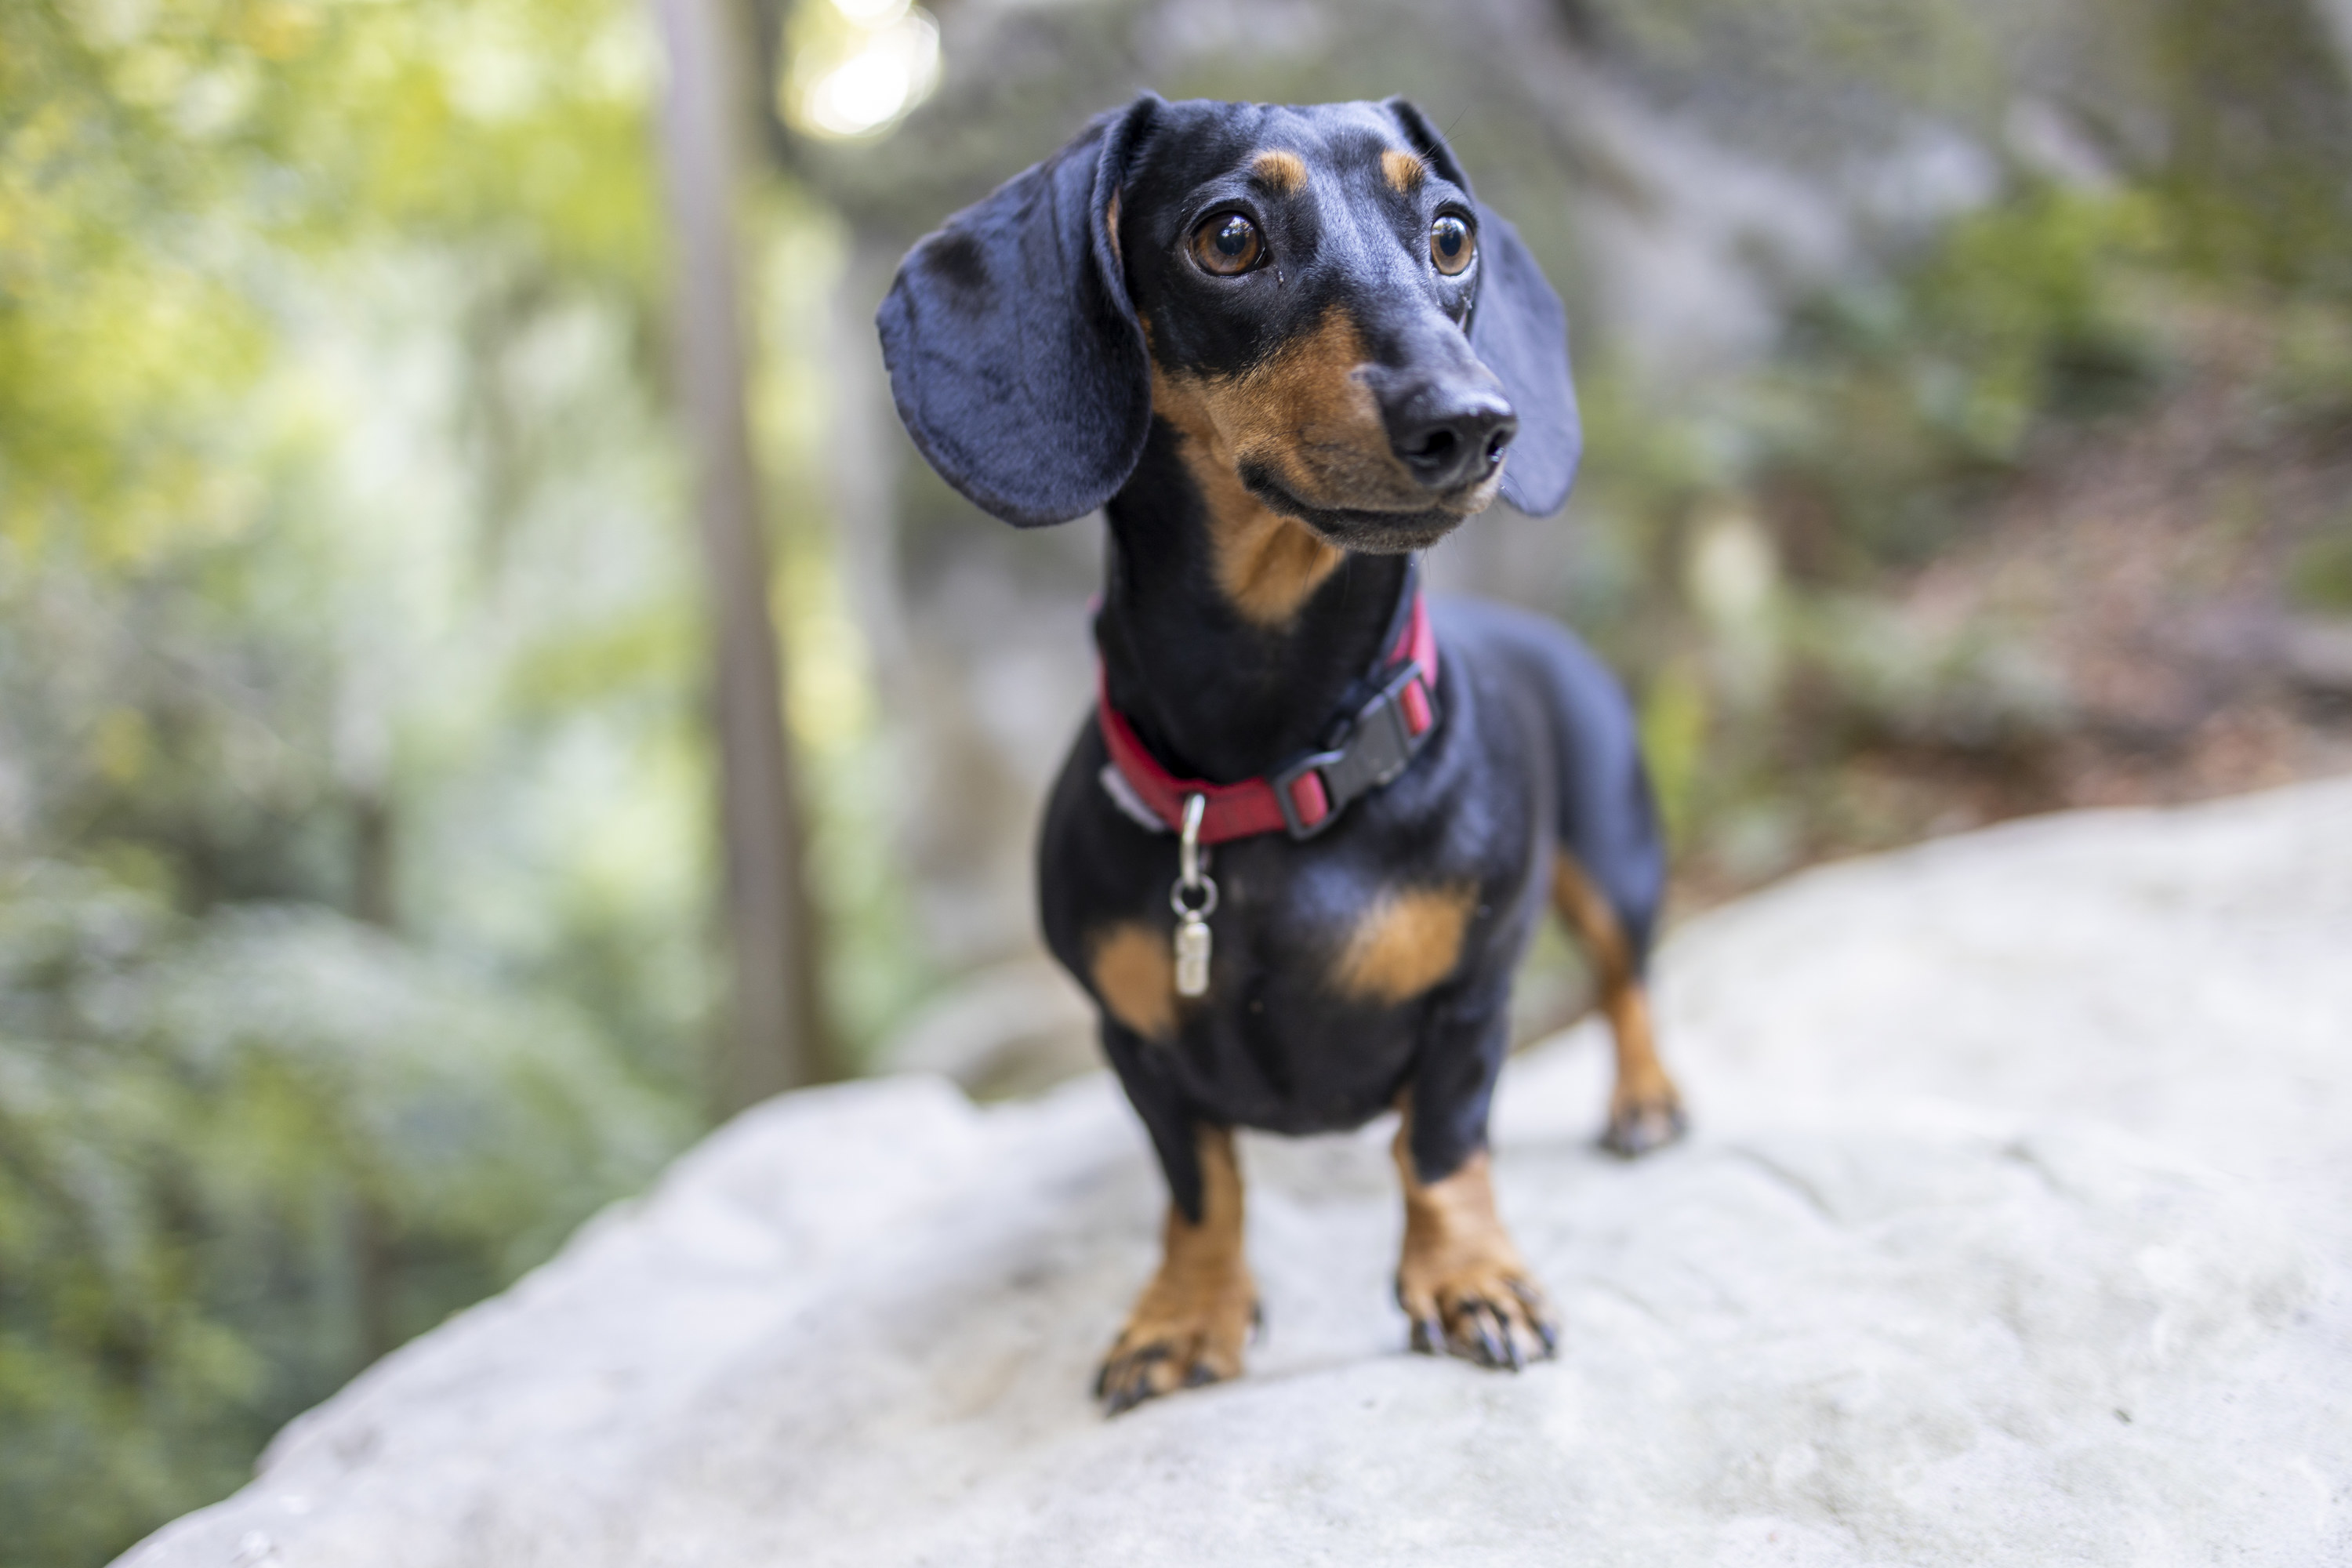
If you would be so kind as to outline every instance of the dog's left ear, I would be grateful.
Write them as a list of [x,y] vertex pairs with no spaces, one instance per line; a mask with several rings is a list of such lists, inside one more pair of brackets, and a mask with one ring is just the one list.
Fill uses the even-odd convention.
[[[1479,202],[1477,238],[1480,275],[1469,328],[1471,348],[1501,382],[1520,425],[1506,460],[1501,494],[1514,508],[1530,516],[1547,517],[1565,504],[1582,453],[1580,422],[1571,374],[1564,308],[1532,255],[1509,222]],[[1469,194],[1473,189],[1443,138],[1412,103],[1397,97],[1386,101],[1415,149],[1441,175]]]
[[1141,325],[1128,295],[1117,247],[1118,195],[1129,161],[1165,103],[1148,93],[1125,110],[1097,118],[1076,141],[954,216],[910,250],[877,316],[895,404],[914,442],[943,478],[983,510],[1022,527],[1063,522],[1097,509],[1121,489],[1141,454],[1150,426],[1150,367]]

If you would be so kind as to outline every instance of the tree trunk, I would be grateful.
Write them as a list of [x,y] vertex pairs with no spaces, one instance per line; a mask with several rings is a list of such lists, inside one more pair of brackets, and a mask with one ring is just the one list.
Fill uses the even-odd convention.
[[746,57],[730,0],[654,0],[671,68],[661,122],[674,232],[673,315],[678,379],[697,471],[701,540],[715,637],[715,689],[732,988],[730,1039],[717,1083],[721,1108],[730,1110],[825,1076],[831,1065],[819,999],[815,927],[801,878],[803,837],[784,723],[781,657],[770,610],[770,570],[746,416],[733,213],[744,117],[739,72]]

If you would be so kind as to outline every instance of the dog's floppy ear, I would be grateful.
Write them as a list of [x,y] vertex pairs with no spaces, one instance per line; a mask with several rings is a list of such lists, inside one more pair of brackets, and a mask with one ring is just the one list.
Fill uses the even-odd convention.
[[1164,104],[1148,93],[1125,110],[1098,118],[1072,143],[954,216],[911,249],[877,317],[895,404],[915,443],[942,477],[982,509],[1021,527],[1063,522],[1097,509],[1121,488],[1141,455],[1150,423],[1150,363],[1140,324],[1128,295],[1117,247],[1118,192],[1129,158]]
[[[1468,332],[1472,350],[1500,380],[1520,424],[1506,461],[1501,493],[1505,500],[1529,516],[1549,516],[1564,504],[1577,472],[1581,450],[1581,428],[1570,363],[1565,310],[1533,256],[1508,222],[1479,202],[1477,239],[1481,274]],[[1416,149],[1443,176],[1468,193],[1473,189],[1444,140],[1416,107],[1400,97],[1386,102]]]
[[1478,237],[1483,273],[1470,326],[1471,349],[1502,382],[1519,420],[1519,434],[1508,450],[1501,489],[1502,498],[1526,515],[1543,518],[1559,510],[1568,498],[1580,462],[1582,435],[1570,359],[1565,309],[1531,253],[1507,221],[1481,204]]

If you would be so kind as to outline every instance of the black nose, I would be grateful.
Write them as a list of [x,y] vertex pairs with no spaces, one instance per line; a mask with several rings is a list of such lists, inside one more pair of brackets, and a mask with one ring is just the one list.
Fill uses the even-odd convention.
[[1384,411],[1392,450],[1421,484],[1433,490],[1447,490],[1483,480],[1496,468],[1517,430],[1517,418],[1509,404],[1496,393],[1483,389],[1438,386],[1425,387]]

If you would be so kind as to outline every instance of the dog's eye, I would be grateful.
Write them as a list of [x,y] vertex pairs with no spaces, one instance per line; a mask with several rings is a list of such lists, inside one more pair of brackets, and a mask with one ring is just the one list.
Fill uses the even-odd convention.
[[1260,260],[1264,248],[1257,226],[1240,214],[1224,214],[1206,219],[1193,234],[1190,246],[1195,260],[1206,270],[1219,276],[1234,276],[1248,271]]
[[1448,276],[1460,275],[1469,265],[1475,253],[1475,240],[1469,226],[1459,217],[1445,216],[1438,218],[1433,226],[1430,239],[1431,257],[1438,271]]

